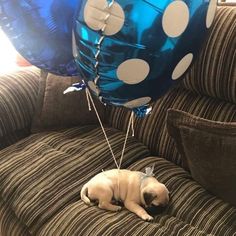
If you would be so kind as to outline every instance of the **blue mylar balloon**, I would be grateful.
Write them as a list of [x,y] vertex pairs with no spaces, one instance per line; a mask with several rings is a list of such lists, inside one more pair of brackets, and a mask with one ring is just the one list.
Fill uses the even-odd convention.
[[79,73],[77,69],[72,50],[72,30],[74,19],[74,15],[77,7],[80,7],[80,0],[4,0],[0,0],[0,26],[7,35],[19,53],[35,66],[45,69],[53,73],[64,75],[75,75]]
[[77,11],[74,31],[77,50],[76,59],[79,69],[91,91],[96,95],[105,103],[126,107],[138,111],[140,117],[147,112],[146,106],[151,102],[159,98],[173,85],[178,81],[190,66],[197,54],[209,28],[213,21],[216,8],[216,0],[163,0],[159,1],[155,0],[81,0],[81,4]]

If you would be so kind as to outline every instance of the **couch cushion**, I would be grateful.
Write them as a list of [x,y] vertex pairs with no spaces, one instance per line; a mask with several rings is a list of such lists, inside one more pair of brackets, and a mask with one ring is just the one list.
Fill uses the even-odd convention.
[[30,236],[30,234],[28,231],[27,227],[21,222],[19,220],[16,216],[14,212],[5,202],[0,196],[0,235],[3,236]]
[[47,236],[79,235],[83,236],[90,235],[96,236],[105,235],[115,235],[119,236],[137,235],[164,236],[177,235],[181,236],[186,235],[196,236],[205,235],[218,235],[231,236],[236,234],[236,209],[211,195],[191,179],[190,175],[181,168],[164,159],[155,157],[151,157],[138,161],[129,168],[131,169],[144,171],[146,167],[155,164],[155,175],[160,181],[166,184],[171,193],[171,198],[169,206],[162,212],[155,216],[154,222],[150,223],[144,222],[135,215],[126,210],[116,213],[98,209],[96,206],[90,207],[86,206],[81,200],[73,203],[64,209],[42,228],[39,234],[40,236],[49,235]]
[[[32,234],[52,217],[69,204],[75,202],[80,198],[79,193],[82,186],[88,179],[104,169],[115,167],[114,163],[102,133],[101,129],[96,126],[84,126],[56,132],[46,132],[33,135],[5,149],[0,152],[0,193],[2,198],[9,207],[11,207],[15,214],[29,229]],[[124,168],[136,160],[146,157],[149,153],[146,147],[133,138],[129,138],[123,162]],[[112,128],[106,128],[114,152],[117,157],[120,157],[125,135],[122,133]]]
[[168,130],[175,142],[184,162],[189,169],[193,178],[205,188],[215,195],[236,206],[236,171],[235,173],[236,165],[236,122],[216,122],[191,115],[191,114],[177,110],[169,109],[167,117],[167,124]]
[[[76,92],[65,94],[62,93],[73,84],[76,83],[81,82],[80,78],[76,76],[61,76],[50,74],[41,77],[40,82],[40,86],[36,110],[32,124],[31,131],[32,133],[36,133],[41,131],[62,129],[63,128],[69,128],[80,125],[98,124],[98,120],[94,111],[89,111],[88,105],[86,97],[85,91]],[[100,116],[103,121],[104,118],[104,105],[97,99],[95,99],[95,103],[98,110]]]

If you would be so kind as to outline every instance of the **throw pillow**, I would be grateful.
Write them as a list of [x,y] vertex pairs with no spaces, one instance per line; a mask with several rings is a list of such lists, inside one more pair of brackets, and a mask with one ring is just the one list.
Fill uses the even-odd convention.
[[192,177],[206,189],[215,195],[236,206],[236,123],[218,122],[197,117],[185,112],[172,109],[169,109],[167,116],[167,126],[168,132],[175,142],[185,165],[190,170]]
[[[36,109],[35,115],[32,123],[31,132],[34,133],[47,130],[55,130],[60,129],[67,128],[79,125],[98,124],[98,120],[94,111],[89,111],[85,91],[75,92],[63,94],[64,89],[65,90],[74,83],[81,82],[81,79],[78,77],[65,77],[51,74],[47,74],[43,73],[41,77],[38,99],[38,103]],[[104,111],[105,113],[104,105],[99,102],[99,101],[95,99],[95,104],[98,110],[102,120],[104,119]]]

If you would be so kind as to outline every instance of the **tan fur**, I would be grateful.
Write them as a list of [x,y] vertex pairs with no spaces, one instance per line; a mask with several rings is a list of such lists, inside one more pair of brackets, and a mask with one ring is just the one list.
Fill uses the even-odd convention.
[[137,215],[145,221],[150,221],[154,218],[148,214],[142,206],[147,207],[148,204],[146,203],[144,198],[149,199],[149,204],[152,204],[156,206],[165,206],[169,201],[169,193],[165,185],[158,182],[156,178],[152,177],[143,177],[146,175],[143,173],[138,171],[122,170],[113,169],[113,170],[106,171],[98,174],[91,179],[88,183],[84,185],[81,191],[81,199],[88,205],[94,204],[90,201],[98,201],[98,207],[102,209],[113,211],[120,211],[122,207],[112,204],[112,199],[121,200],[126,208]]

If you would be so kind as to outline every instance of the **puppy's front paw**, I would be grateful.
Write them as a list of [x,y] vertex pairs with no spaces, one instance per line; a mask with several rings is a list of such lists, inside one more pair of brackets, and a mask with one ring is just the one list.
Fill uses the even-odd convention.
[[155,219],[151,216],[147,214],[146,214],[142,216],[142,219],[145,221],[149,222],[154,220]]
[[117,206],[116,211],[118,212],[122,210],[122,207],[121,206]]

